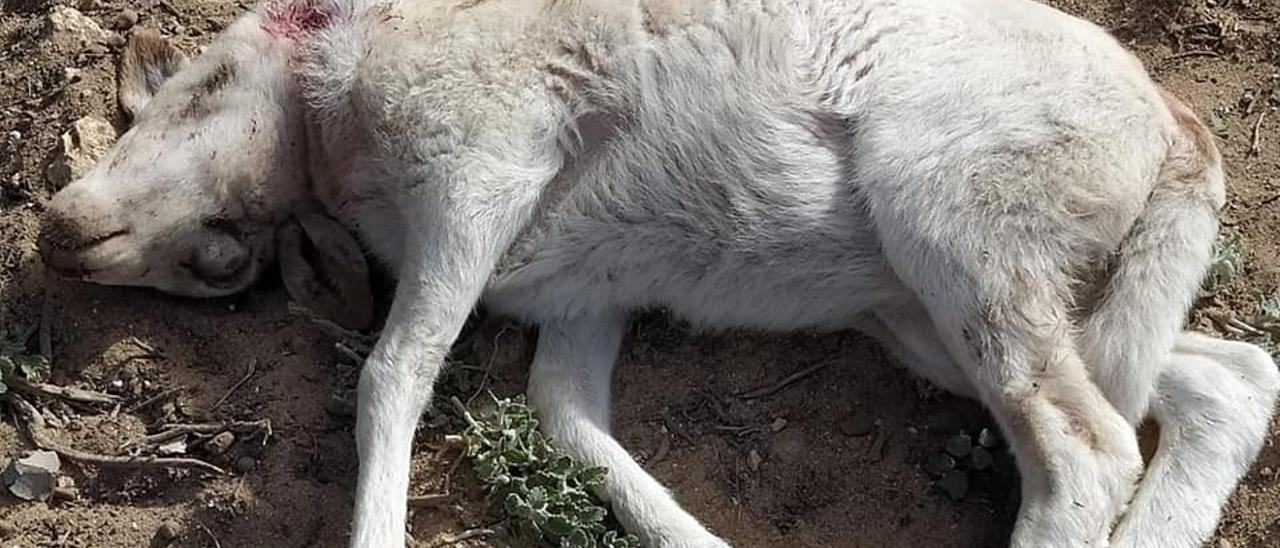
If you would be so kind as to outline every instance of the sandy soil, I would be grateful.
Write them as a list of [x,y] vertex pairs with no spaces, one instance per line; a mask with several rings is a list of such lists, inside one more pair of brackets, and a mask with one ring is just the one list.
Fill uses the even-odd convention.
[[[355,472],[352,420],[336,398],[351,386],[353,373],[320,330],[289,312],[277,280],[236,298],[195,302],[146,292],[47,280],[34,254],[37,220],[52,189],[43,175],[63,132],[79,117],[95,112],[119,123],[113,80],[117,51],[113,46],[67,42],[42,33],[50,0],[3,0],[0,15],[0,326],[26,325],[47,318],[54,350],[54,382],[123,394],[131,404],[179,387],[184,392],[135,411],[70,410],[71,423],[53,433],[64,444],[109,453],[160,422],[270,419],[273,429],[268,440],[243,435],[222,454],[193,443],[190,452],[236,471],[230,478],[161,470],[126,471],[66,466],[80,493],[76,500],[34,504],[0,493],[0,541],[4,546],[157,547],[156,531],[169,521],[183,547],[343,546]],[[969,493],[957,502],[935,487],[923,464],[955,434],[990,427],[990,419],[974,404],[939,395],[894,367],[881,350],[856,333],[820,335],[696,334],[658,314],[638,318],[626,346],[616,386],[615,422],[620,439],[692,512],[741,547],[1002,547],[1017,508],[1017,479],[1003,459],[995,469],[972,473]],[[1280,281],[1280,115],[1259,116],[1280,106],[1280,2],[1272,0],[1056,0],[1057,6],[1104,25],[1136,50],[1164,85],[1196,106],[1220,132],[1232,183],[1226,224],[1243,238],[1246,273],[1201,301],[1202,309],[1247,319],[1257,313],[1259,296],[1276,294]],[[421,428],[414,463],[414,493],[453,492],[448,502],[414,511],[410,530],[420,546],[497,521],[464,465],[448,475],[458,456],[442,439],[460,427],[450,414],[432,414]],[[521,391],[533,340],[526,330],[490,326],[454,353],[456,360],[473,368],[457,368],[441,383],[440,394],[467,397],[488,386],[505,395]],[[158,29],[194,51],[244,8],[242,3],[210,0],[88,0],[75,5],[110,30],[127,6],[140,12],[140,25]],[[1219,546],[1280,547],[1280,450],[1270,444],[1233,499],[1220,529]],[[0,456],[4,461],[31,446],[7,411],[0,415]],[[824,367],[770,396],[748,399],[732,397],[820,363]],[[496,536],[458,544],[464,546],[527,545],[500,530]],[[214,405],[246,375],[252,361],[254,373],[219,405]],[[1196,326],[1214,328],[1199,312]]]

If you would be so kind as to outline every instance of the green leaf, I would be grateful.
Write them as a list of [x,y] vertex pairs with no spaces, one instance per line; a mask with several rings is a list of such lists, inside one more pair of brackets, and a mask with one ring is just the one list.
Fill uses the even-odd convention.
[[531,409],[518,400],[494,399],[495,409],[484,416],[469,417],[474,421],[463,433],[467,456],[472,459],[472,467],[492,497],[502,502],[502,507],[514,524],[560,547],[583,548],[640,548],[635,536],[624,536],[604,525],[609,510],[590,490],[603,482],[607,472],[605,468],[584,466],[561,452],[538,429],[539,422]]
[[50,369],[48,361],[42,356],[38,355],[20,355],[12,357],[18,369],[26,379],[37,382],[42,381],[47,375]]

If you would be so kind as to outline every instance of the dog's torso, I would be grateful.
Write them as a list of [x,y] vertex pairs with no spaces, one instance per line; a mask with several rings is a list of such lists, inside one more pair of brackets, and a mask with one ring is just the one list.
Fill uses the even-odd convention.
[[[1166,152],[1169,128],[1152,123],[1161,107],[1141,66],[1100,30],[1036,4],[1017,1],[810,1],[755,4],[658,1],[620,7],[581,2],[530,7],[489,2],[464,10],[402,5],[363,19],[366,52],[351,72],[355,83],[346,94],[352,117],[332,116],[335,125],[365,116],[374,122],[323,128],[331,143],[323,152],[327,172],[344,173],[319,186],[330,211],[359,232],[374,253],[394,267],[404,253],[399,203],[408,181],[405,166],[449,151],[395,144],[433,141],[442,130],[465,135],[494,118],[529,114],[471,109],[469,118],[421,122],[419,112],[452,100],[449,74],[468,70],[491,76],[494,94],[552,98],[565,124],[541,128],[542,118],[530,117],[529,131],[543,132],[563,165],[490,281],[484,302],[498,311],[536,322],[592,309],[665,307],[700,325],[770,329],[842,328],[877,303],[904,297],[907,291],[881,249],[894,245],[895,218],[873,218],[866,200],[888,200],[893,208],[971,209],[1003,215],[1004,229],[1037,232],[1083,272],[1098,269],[1139,213]],[[955,229],[942,223],[927,228],[939,240],[952,237]],[[362,142],[376,142],[385,153],[363,157]],[[969,242],[974,254],[1001,242]],[[510,11],[501,22],[482,10]],[[1107,102],[1108,117],[1090,114]]]

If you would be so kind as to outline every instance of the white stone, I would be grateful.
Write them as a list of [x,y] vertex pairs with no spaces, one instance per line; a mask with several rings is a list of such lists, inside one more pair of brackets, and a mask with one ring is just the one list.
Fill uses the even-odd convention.
[[77,38],[82,44],[106,42],[109,34],[94,21],[76,9],[65,6],[56,6],[50,11],[46,24],[46,32],[55,36],[69,36]]
[[58,189],[83,176],[112,145],[116,139],[115,128],[106,120],[94,114],[75,121],[70,129],[61,136],[61,148],[46,172],[47,177],[54,189]]

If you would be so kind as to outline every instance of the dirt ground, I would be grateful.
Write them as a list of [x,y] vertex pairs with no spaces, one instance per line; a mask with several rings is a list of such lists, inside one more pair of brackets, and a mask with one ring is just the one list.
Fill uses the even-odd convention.
[[[133,471],[64,465],[79,491],[76,499],[37,504],[0,493],[0,543],[6,548],[160,546],[155,533],[168,521],[183,547],[343,546],[356,464],[349,409],[341,400],[355,372],[314,325],[291,313],[278,281],[269,280],[245,296],[211,301],[189,301],[142,291],[47,280],[34,252],[38,218],[52,189],[44,174],[62,135],[77,118],[96,112],[119,124],[113,80],[119,42],[81,44],[44,33],[50,0],[0,0],[0,326],[30,325],[44,318],[52,337],[54,382],[126,395],[126,409],[61,409],[70,420],[53,435],[68,446],[108,453],[160,423],[270,419],[270,437],[241,436],[222,454],[192,440],[190,453],[236,471],[230,477],[152,469]],[[656,313],[636,319],[616,383],[615,425],[621,440],[691,511],[738,547],[1003,547],[1017,508],[1017,480],[1005,458],[992,469],[972,472],[968,492],[957,502],[935,486],[925,464],[958,432],[976,433],[991,422],[975,404],[937,394],[894,367],[881,350],[856,333],[769,336],[748,333],[698,334]],[[1195,325],[1213,331],[1204,310],[1245,319],[1257,314],[1259,299],[1280,289],[1280,65],[1280,0],[1055,0],[1056,5],[1111,29],[1149,64],[1157,80],[1196,106],[1220,135],[1231,180],[1226,228],[1241,235],[1246,268],[1243,274],[1202,300]],[[452,470],[459,453],[443,439],[460,428],[450,413],[428,415],[416,446],[413,489],[416,494],[453,493],[446,501],[413,511],[411,534],[422,547],[498,521],[465,466]],[[212,0],[83,0],[72,4],[109,31],[133,25],[124,8],[138,11],[138,25],[158,29],[194,52],[246,6],[240,2]],[[466,399],[487,387],[506,395],[521,391],[533,340],[529,332],[511,326],[483,331],[454,353],[460,364],[442,383],[438,394]],[[1270,444],[1234,497],[1221,524],[1218,547],[1280,547],[1280,449]],[[7,410],[0,412],[0,460],[32,447]],[[734,397],[817,365],[815,372],[771,394],[755,398]],[[457,543],[461,546],[528,545],[498,527],[497,534]],[[129,407],[174,388],[184,391],[133,411]]]

